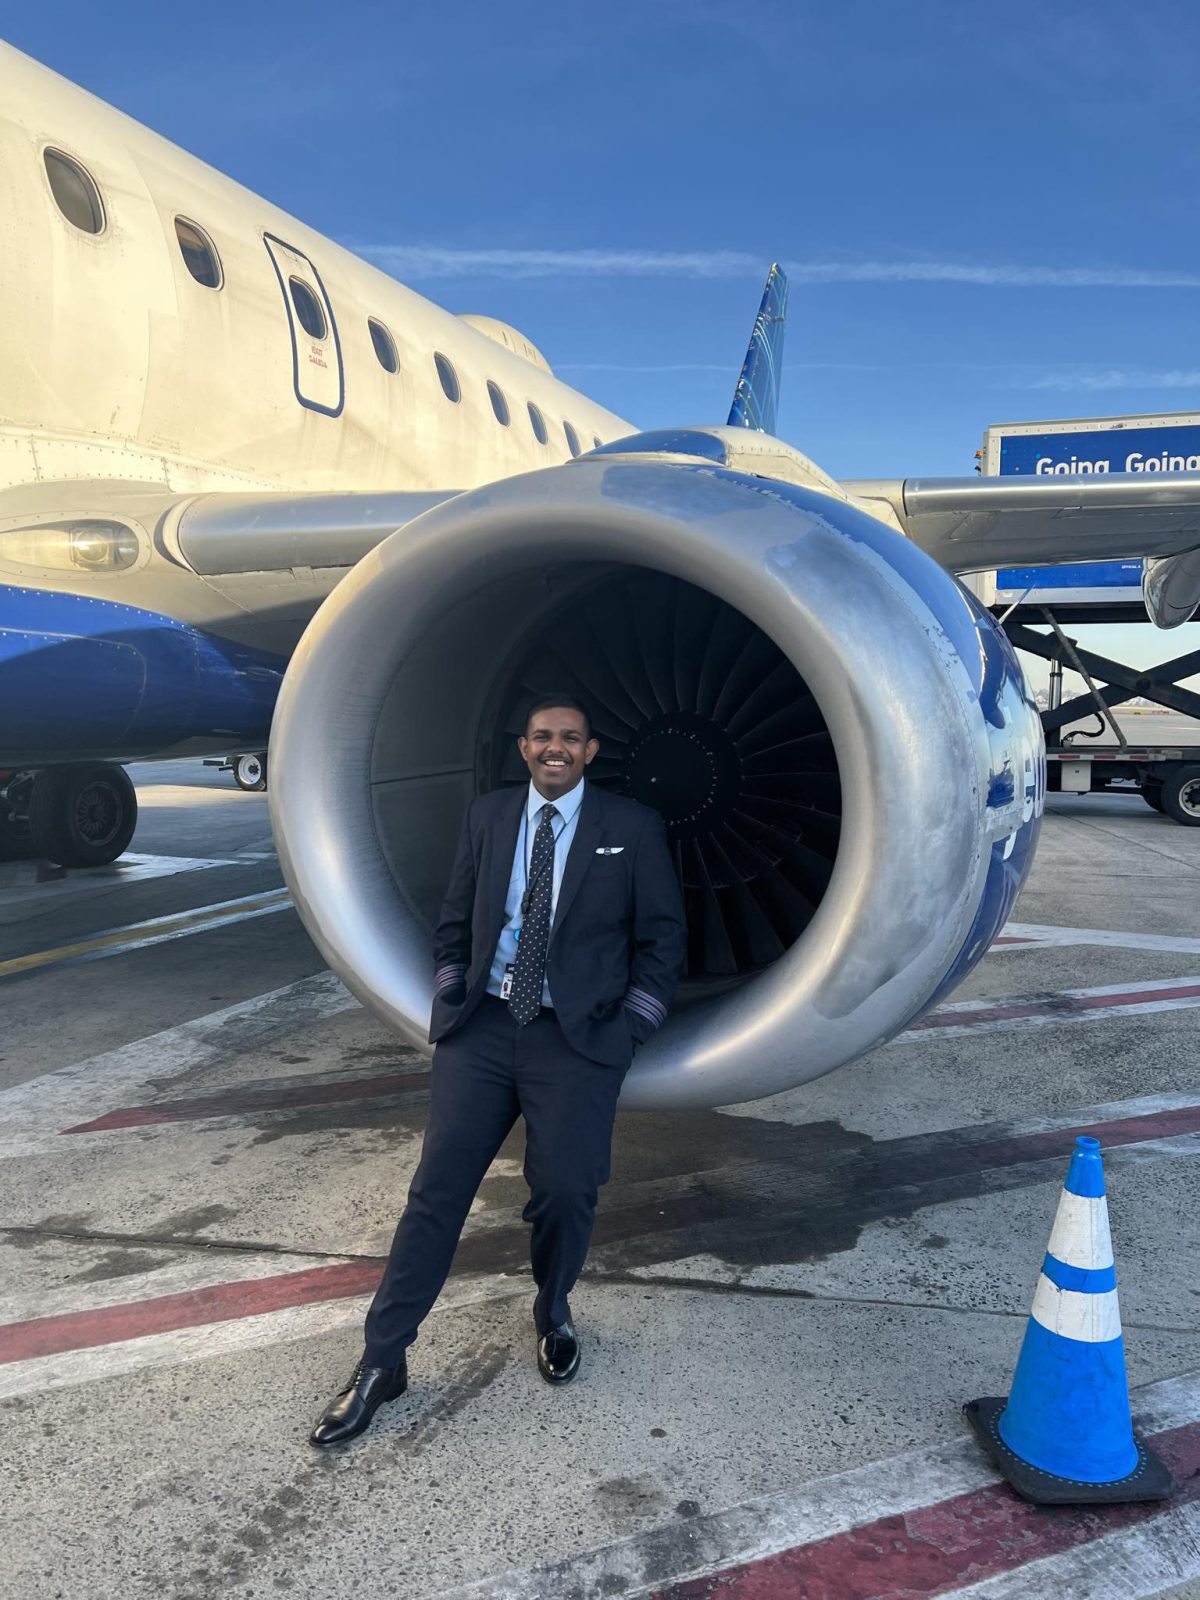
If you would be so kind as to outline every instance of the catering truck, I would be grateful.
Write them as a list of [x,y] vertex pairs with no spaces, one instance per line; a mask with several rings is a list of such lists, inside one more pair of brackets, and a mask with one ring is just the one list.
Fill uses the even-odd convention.
[[[1063,633],[1063,625],[1147,620],[1142,595],[1143,562],[1134,560],[1013,568],[975,575],[972,588],[998,615],[1015,646],[1050,661],[1050,704],[1042,715],[1047,744],[1049,790],[1080,793],[1136,789],[1152,808],[1187,826],[1200,826],[1200,721],[1195,744],[1166,739],[1155,743],[1129,741],[1111,714],[1111,707],[1140,696],[1187,716],[1200,717],[1200,695],[1181,686],[1180,680],[1200,672],[1200,651],[1153,669],[1136,668],[1097,655]],[[996,424],[986,429],[976,468],[986,476],[1072,477],[1101,474],[1200,471],[1200,413],[1189,412]],[[1062,703],[1063,669],[1079,673],[1089,692]],[[1099,727],[1070,733],[1068,724],[1095,714]],[[1111,733],[1117,745],[1088,746],[1088,739]]]

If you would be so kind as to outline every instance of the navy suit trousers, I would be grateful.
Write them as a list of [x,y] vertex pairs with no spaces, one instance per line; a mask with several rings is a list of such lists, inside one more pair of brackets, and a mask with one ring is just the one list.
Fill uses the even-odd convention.
[[539,1335],[569,1319],[568,1295],[584,1264],[590,1242],[599,1188],[609,1176],[612,1127],[624,1070],[590,1060],[570,1047],[551,1012],[519,1028],[505,1002],[486,995],[466,1023],[436,1046],[432,1066],[430,1108],[421,1157],[392,1245],[387,1267],[366,1319],[366,1359],[369,1365],[395,1367],[444,1285],[469,1208],[484,1176],[519,1115],[526,1123],[525,1177],[531,1194],[522,1216],[531,1224],[531,1263],[537,1290],[533,1318]]

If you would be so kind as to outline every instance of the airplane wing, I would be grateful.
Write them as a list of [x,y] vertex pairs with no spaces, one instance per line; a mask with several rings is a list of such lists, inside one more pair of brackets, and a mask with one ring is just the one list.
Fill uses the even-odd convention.
[[1124,558],[1172,556],[1200,547],[1200,472],[1167,474],[1117,474],[1071,477],[962,478],[846,481],[842,486],[854,498],[890,505],[904,532],[944,567],[958,573],[1002,567]]
[[1148,557],[1142,589],[1150,618],[1162,629],[1188,621],[1200,603],[1200,472],[1115,475],[849,481],[842,487],[869,509],[889,507],[904,532],[947,569],[959,574],[990,568]]

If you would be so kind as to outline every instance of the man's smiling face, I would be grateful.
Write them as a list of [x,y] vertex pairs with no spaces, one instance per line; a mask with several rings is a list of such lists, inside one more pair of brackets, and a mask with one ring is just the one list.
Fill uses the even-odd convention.
[[590,736],[586,718],[582,712],[570,707],[547,706],[536,710],[529,719],[525,735],[518,739],[518,746],[539,794],[551,801],[573,789],[598,751],[598,741]]

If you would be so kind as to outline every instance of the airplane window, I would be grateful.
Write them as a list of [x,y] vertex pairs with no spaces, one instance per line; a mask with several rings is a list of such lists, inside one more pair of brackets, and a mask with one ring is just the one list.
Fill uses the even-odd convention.
[[47,148],[42,156],[54,199],[62,215],[76,227],[89,234],[98,234],[103,230],[105,222],[104,212],[98,189],[90,176],[79,163],[59,151]]
[[203,286],[218,290],[222,285],[223,279],[220,262],[214,245],[205,233],[195,224],[179,216],[175,217],[175,229],[182,257],[191,276]]
[[314,339],[321,340],[325,338],[327,333],[327,324],[324,312],[316,296],[308,284],[296,276],[290,276],[289,281],[289,288],[298,319],[304,331]]
[[548,443],[548,436],[544,418],[538,407],[532,402],[528,402],[528,412],[534,433],[539,442],[544,445]]
[[564,420],[563,426],[566,439],[572,457],[578,457],[581,452],[580,442],[575,430],[569,422]]
[[434,359],[440,382],[447,399],[454,403],[458,403],[461,398],[461,390],[456,372],[451,362],[441,352],[435,352]]
[[487,386],[492,408],[498,422],[504,426],[508,426],[510,422],[510,414],[507,400],[501,389],[493,381],[489,380]]
[[373,318],[368,318],[368,326],[378,361],[387,373],[396,373],[399,365],[396,347],[388,329],[380,322]]

